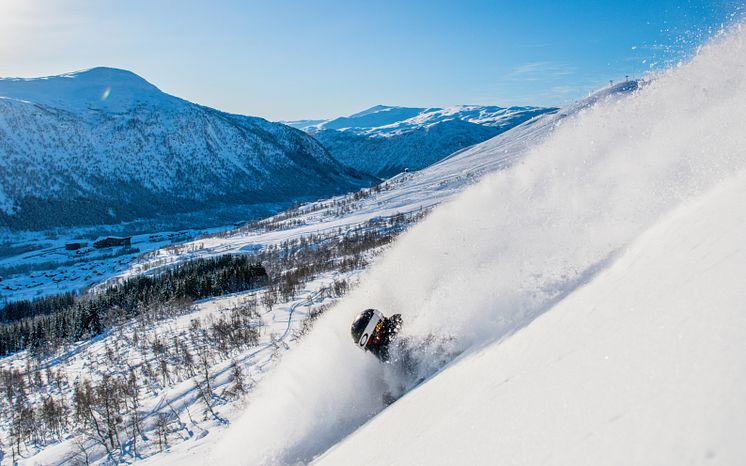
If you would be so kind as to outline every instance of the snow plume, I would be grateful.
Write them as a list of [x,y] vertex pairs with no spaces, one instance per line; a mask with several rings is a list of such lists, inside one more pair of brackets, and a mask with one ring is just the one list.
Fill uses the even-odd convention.
[[746,166],[746,34],[739,28],[702,48],[692,61],[664,72],[631,96],[608,99],[563,121],[550,137],[512,168],[489,176],[405,234],[365,277],[359,288],[317,323],[314,330],[259,387],[245,413],[207,456],[213,460],[224,459],[226,464],[291,464],[308,462],[382,409],[381,396],[391,382],[373,357],[354,348],[349,333],[349,323],[363,308],[376,307],[386,314],[401,313],[405,321],[404,336],[418,341],[432,334],[450,336],[454,350],[468,351],[504,337],[524,326],[588,280],[632,240],[677,205],[705,191]]

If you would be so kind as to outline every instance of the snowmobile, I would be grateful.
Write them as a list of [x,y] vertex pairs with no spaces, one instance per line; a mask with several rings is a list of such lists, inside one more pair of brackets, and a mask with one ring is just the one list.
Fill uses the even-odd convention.
[[386,317],[379,311],[375,309],[367,309],[357,316],[353,322],[351,328],[351,334],[354,342],[363,350],[369,351],[383,363],[389,362],[390,355],[389,346],[401,328],[403,322],[400,314],[395,314],[390,317]]
[[352,339],[359,348],[370,352],[384,364],[382,376],[387,389],[382,395],[383,404],[388,406],[408,391],[417,386],[459,354],[453,350],[454,340],[448,336],[440,337],[429,335],[421,339],[404,338],[399,335],[403,322],[400,313],[387,318],[377,309],[366,309],[355,318],[351,327]]

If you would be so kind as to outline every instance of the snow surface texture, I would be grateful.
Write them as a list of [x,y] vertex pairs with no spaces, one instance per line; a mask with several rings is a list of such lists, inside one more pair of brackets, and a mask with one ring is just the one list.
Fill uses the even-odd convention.
[[219,208],[226,205],[284,203],[349,191],[373,181],[342,166],[316,141],[301,131],[257,118],[229,114],[194,104],[166,94],[132,72],[108,68],[95,68],[65,75],[32,79],[0,79],[0,225],[13,228],[40,229],[49,227],[116,223],[138,218]]
[[614,265],[513,337],[474,352],[376,417],[318,461],[319,465],[357,464],[360,458],[375,458],[375,464],[426,465],[481,464],[573,465],[623,464],[627,465],[744,464],[746,451],[742,436],[746,429],[746,403],[742,397],[746,381],[746,362],[743,358],[746,339],[746,287],[738,283],[746,263],[746,208],[746,175],[698,201],[686,205],[641,236]]
[[[734,306],[741,302],[742,245],[730,237],[728,222],[717,227],[727,249],[703,248],[729,260],[709,262],[714,269],[703,276],[714,286],[697,285],[701,298],[687,303],[667,295],[697,282],[696,257],[685,257],[696,243],[706,246],[707,223],[695,228],[697,212],[718,211],[713,221],[732,214],[733,204],[715,198],[668,229],[660,223],[660,232],[624,253],[633,241],[682,205],[712,189],[746,167],[746,48],[744,33],[739,30],[702,49],[691,62],[671,70],[627,98],[606,101],[563,121],[560,128],[515,166],[490,176],[435,212],[403,237],[364,278],[359,288],[317,323],[313,331],[258,388],[244,415],[229,429],[222,440],[170,458],[180,464],[290,464],[310,461],[382,410],[381,394],[395,383],[369,354],[353,350],[348,325],[360,310],[374,305],[388,314],[403,313],[405,338],[416,340],[431,334],[452,336],[453,350],[465,351],[439,384],[437,375],[391,409],[388,427],[447,408],[447,400],[463,396],[463,412],[456,405],[445,422],[467,415],[477,429],[491,429],[476,407],[494,403],[499,380],[488,378],[478,360],[504,362],[507,368],[490,368],[502,374],[539,374],[489,412],[505,410],[517,424],[501,423],[507,429],[562,429],[558,406],[542,408],[548,382],[563,387],[591,378],[595,391],[549,399],[587,413],[604,400],[608,389],[641,401],[641,412],[617,399],[621,418],[608,417],[608,431],[599,430],[598,417],[575,416],[565,438],[576,442],[570,445],[542,436],[545,455],[565,453],[574,459],[615,457],[609,463],[681,463],[680,459],[703,444],[683,441],[711,427],[714,454],[721,450],[745,459],[730,435],[743,431],[743,402],[730,397],[743,379],[743,320],[730,320]],[[577,330],[600,351],[610,346],[631,373],[630,385],[615,385],[622,368],[608,382],[583,363],[593,356],[572,355],[571,338],[555,334],[551,340],[512,335],[564,299],[564,303],[534,327],[541,336],[566,330],[550,324],[568,318],[574,328],[584,321],[568,314],[593,314],[595,304],[604,304],[602,318],[588,317],[595,326]],[[427,446],[440,454],[435,462],[461,462],[465,455],[477,462],[494,463],[489,442],[451,450],[445,441],[447,425],[429,425]],[[667,362],[684,360],[720,363],[709,371],[723,385],[682,374],[672,380],[695,384],[680,391],[676,384],[646,382],[645,375],[670,374]],[[416,403],[417,395],[432,397],[435,390],[448,390],[455,376],[462,391],[421,404],[414,415],[404,408]],[[671,416],[665,426],[658,419],[642,445],[649,450],[630,450],[646,419],[654,419],[658,414]],[[657,252],[656,274],[637,277],[636,258]],[[727,352],[712,342],[717,334],[702,342],[702,324],[716,331],[727,330],[723,345],[740,344]],[[538,450],[536,438],[511,432],[518,443],[507,452]],[[692,392],[694,403],[673,406],[660,397],[661,386],[685,400]],[[597,301],[604,293],[603,285],[623,290],[616,303]],[[385,441],[374,421],[368,437],[360,433],[359,444]],[[419,430],[403,432],[411,442],[394,443],[402,457]],[[682,226],[682,242],[661,253],[658,247],[677,238],[676,226]],[[727,308],[713,315],[698,307],[705,301]],[[640,336],[651,353],[624,349],[635,345]],[[547,353],[569,362],[541,365]],[[704,394],[724,405],[713,414]],[[518,453],[500,458],[515,465],[524,461]],[[738,189],[722,196],[738,196],[742,206],[744,190]],[[586,450],[580,437],[586,436],[597,451]],[[538,365],[523,368],[517,354]],[[639,302],[646,312],[628,310]],[[732,225],[737,235],[743,228],[743,222]],[[408,455],[402,464],[420,463]],[[707,322],[686,323],[705,315]],[[657,333],[664,348],[654,347]],[[680,353],[665,345],[676,343]],[[504,343],[478,350],[507,338]],[[674,446],[688,449],[675,453]]]
[[418,170],[432,164],[458,150],[489,139],[539,115],[555,112],[557,108],[479,106],[466,105],[443,108],[415,108],[383,106],[379,105],[354,115],[327,121],[307,120],[287,123],[313,135],[341,162],[362,172],[384,178],[394,175],[406,169]]

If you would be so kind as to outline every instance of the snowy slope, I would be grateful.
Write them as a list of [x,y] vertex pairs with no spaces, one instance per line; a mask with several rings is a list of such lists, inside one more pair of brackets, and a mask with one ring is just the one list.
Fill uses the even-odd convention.
[[370,178],[362,177],[339,164],[312,138],[297,130],[258,118],[227,114],[168,95],[131,72],[108,68],[96,68],[71,74],[33,79],[0,79],[0,226],[36,229],[57,226],[101,224],[244,204],[264,206],[304,199],[348,191],[370,182]]
[[746,315],[742,312],[746,289],[739,281],[746,265],[746,209],[746,175],[703,198],[683,207],[639,238],[615,264],[512,337],[473,352],[386,410],[319,460],[316,465],[354,464],[361,458],[375,458],[376,464],[394,465],[509,464],[573,465],[625,464],[713,464],[734,465],[746,462],[746,447],[741,438],[746,429],[746,403],[742,395],[746,382]]
[[[495,463],[497,453],[509,464],[573,463],[698,464],[708,458],[739,465],[746,456],[736,433],[743,432],[743,361],[744,321],[737,311],[743,300],[744,171],[746,167],[746,73],[744,33],[736,31],[701,50],[692,62],[670,70],[626,98],[601,100],[597,105],[556,121],[553,131],[533,148],[444,205],[403,236],[363,278],[360,286],[315,325],[314,331],[259,385],[244,413],[218,441],[200,442],[159,459],[159,464],[293,464],[310,462],[380,413],[385,422],[374,420],[327,455],[328,465],[375,457],[383,464],[458,463]],[[351,346],[348,323],[366,306],[404,314],[404,338],[413,343],[426,341],[429,335],[449,337],[438,345],[418,348],[419,375],[432,375],[447,354],[461,353],[447,368],[384,412],[381,395],[411,381]],[[391,455],[384,453],[386,441],[392,443]]]
[[432,164],[455,151],[489,139],[538,115],[557,111],[552,108],[479,106],[467,105],[444,108],[416,108],[384,106],[379,105],[348,117],[341,117],[333,120],[318,122],[308,120],[288,123],[313,135],[341,162],[360,171],[384,178],[397,174],[405,169],[417,170]]

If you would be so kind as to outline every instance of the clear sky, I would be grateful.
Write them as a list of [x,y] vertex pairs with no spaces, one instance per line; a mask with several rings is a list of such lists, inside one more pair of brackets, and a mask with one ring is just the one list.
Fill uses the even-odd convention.
[[581,0],[491,1],[465,0],[390,1],[320,0],[198,0],[0,0],[0,77],[30,77],[50,75],[97,66],[110,66],[132,70],[166,92],[229,112],[261,116],[271,120],[331,117],[353,113],[374,105],[441,106],[460,104],[533,105],[559,105],[584,95],[612,79],[642,75],[646,70],[691,52],[713,30],[740,12],[741,0],[634,0],[600,1]]

